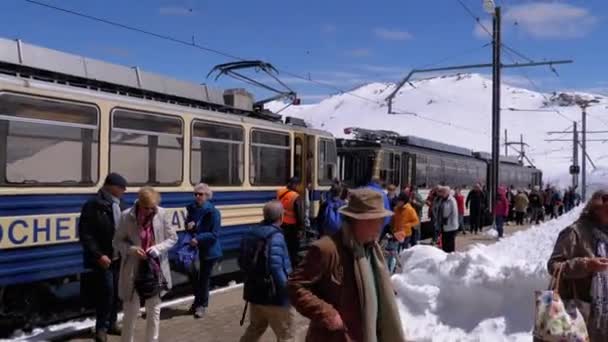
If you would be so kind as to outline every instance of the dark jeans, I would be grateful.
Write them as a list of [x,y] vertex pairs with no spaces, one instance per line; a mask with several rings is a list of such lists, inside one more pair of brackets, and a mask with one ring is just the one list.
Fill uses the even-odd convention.
[[455,241],[456,235],[458,231],[456,230],[457,231],[446,232],[442,232],[442,237],[441,235],[442,241],[442,248],[446,253],[450,253],[455,251]]
[[472,232],[476,232],[481,231],[482,226],[481,223],[482,219],[482,215],[481,210],[479,212],[473,211],[470,212],[469,221],[470,219],[470,231]]
[[421,237],[421,226],[419,223],[412,231],[411,242],[411,246],[413,246],[417,245]]
[[524,223],[524,218],[525,212],[518,212],[520,211],[516,212],[516,224],[519,225],[523,225]]
[[283,225],[282,228],[286,242],[291,264],[294,269],[299,263],[299,255],[298,255],[300,248],[300,238],[299,233],[300,231],[296,225]]
[[194,263],[191,272],[189,276],[195,298],[192,306],[195,308],[202,306],[203,307],[208,307],[210,286],[210,281],[213,268],[218,260],[216,259],[203,260],[204,256]]
[[499,238],[502,238],[504,233],[504,229],[505,217],[503,216],[496,216],[495,223]]
[[107,331],[116,324],[117,318],[117,312],[119,307],[118,290],[118,277],[120,265],[119,260],[112,263],[109,269],[103,269],[97,265],[93,269],[93,275],[94,293],[96,312],[96,331]]

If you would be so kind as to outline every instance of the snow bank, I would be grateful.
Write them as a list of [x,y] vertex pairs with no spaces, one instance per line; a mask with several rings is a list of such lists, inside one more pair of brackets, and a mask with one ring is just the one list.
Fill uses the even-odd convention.
[[410,340],[444,342],[465,341],[532,341],[531,332],[534,306],[533,301],[533,292],[547,287],[549,279],[546,269],[546,263],[550,255],[559,232],[574,221],[580,214],[581,207],[557,219],[515,234],[489,246],[475,245],[466,252],[447,254],[434,247],[419,245],[402,253],[401,261],[404,266],[402,273],[392,278],[398,297],[398,302],[403,322]]

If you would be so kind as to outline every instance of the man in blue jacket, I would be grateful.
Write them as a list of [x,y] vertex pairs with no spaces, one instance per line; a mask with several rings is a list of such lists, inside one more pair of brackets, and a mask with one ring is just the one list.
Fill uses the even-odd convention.
[[221,226],[221,214],[210,201],[212,197],[212,192],[207,184],[201,183],[194,187],[194,193],[195,201],[187,207],[186,229],[194,235],[189,245],[198,247],[199,251],[199,261],[195,262],[190,277],[194,290],[195,299],[192,305],[191,310],[195,318],[202,318],[205,314],[208,306],[211,274],[214,267],[218,260],[222,255],[222,250],[219,237]]
[[[391,211],[395,208],[391,208],[391,204],[387,194],[381,184],[381,180],[377,178],[373,178],[370,182],[366,187],[379,193],[382,195],[385,209]],[[384,220],[384,227],[382,232],[380,236],[380,240],[390,231],[390,227],[391,217],[386,217]]]
[[264,221],[258,226],[253,228],[246,234],[241,243],[241,251],[238,261],[240,268],[245,272],[246,276],[244,287],[244,300],[251,304],[250,311],[250,323],[240,340],[241,342],[258,341],[264,333],[269,325],[274,332],[278,341],[295,341],[295,328],[294,323],[295,311],[290,307],[287,290],[287,281],[292,269],[286,242],[280,227],[283,219],[283,207],[279,201],[271,201],[264,206]]

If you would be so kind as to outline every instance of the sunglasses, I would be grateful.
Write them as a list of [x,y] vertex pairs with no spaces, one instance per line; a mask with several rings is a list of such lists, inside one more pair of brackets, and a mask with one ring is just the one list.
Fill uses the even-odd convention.
[[605,194],[601,196],[601,199],[603,203],[604,204],[608,203],[608,194]]
[[193,194],[195,195],[193,196],[198,197],[202,197],[206,195],[203,193],[197,192]]

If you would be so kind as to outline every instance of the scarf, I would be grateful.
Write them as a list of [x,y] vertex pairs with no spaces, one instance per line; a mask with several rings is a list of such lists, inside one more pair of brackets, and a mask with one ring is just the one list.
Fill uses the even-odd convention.
[[156,213],[154,212],[147,215],[145,213],[143,210],[137,210],[136,214],[136,218],[137,222],[139,235],[141,243],[141,248],[145,250],[155,245],[155,240],[152,221]]
[[[608,271],[598,272],[593,275],[591,289],[591,308],[592,312],[591,319],[591,325],[596,329],[603,331],[608,330]],[[593,231],[593,235],[595,239],[596,256],[604,258],[608,256],[608,235],[606,235],[606,231],[596,228]]]
[[394,291],[390,279],[381,248],[376,241],[364,246],[355,241],[349,229],[346,225],[343,234],[343,244],[354,253],[354,274],[359,294],[363,327],[363,342],[405,342],[404,332],[395,299]]

